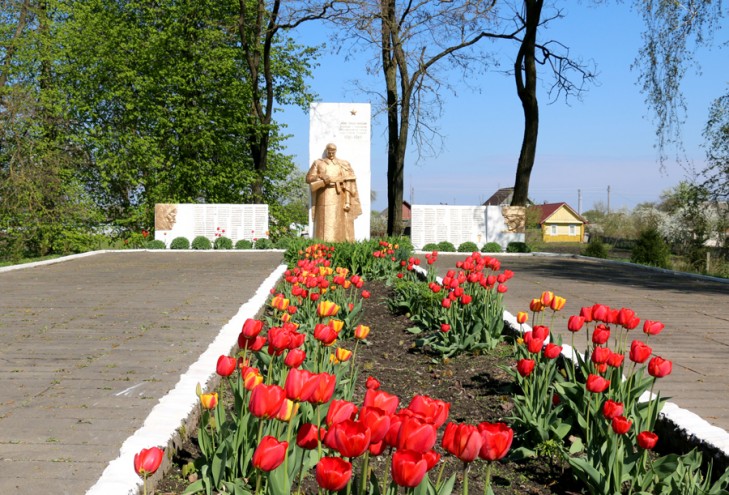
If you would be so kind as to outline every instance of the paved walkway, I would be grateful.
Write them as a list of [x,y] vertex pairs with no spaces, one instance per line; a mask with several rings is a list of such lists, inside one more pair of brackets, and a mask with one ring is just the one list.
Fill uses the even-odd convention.
[[84,494],[98,480],[108,463],[119,456],[121,443],[141,427],[152,409],[209,346],[221,329],[283,260],[280,252],[167,252],[105,253],[32,268],[0,272],[0,494]]
[[[216,337],[222,328],[282,261],[281,253],[199,252],[111,252],[28,269],[0,272],[0,472],[0,494],[82,494],[95,484],[110,461],[117,459],[123,441],[139,430],[152,409]],[[656,353],[674,361],[674,374],[659,382],[664,393],[680,406],[692,410],[714,425],[729,430],[729,375],[726,364],[729,345],[729,284],[684,277],[633,266],[558,257],[502,257],[502,266],[515,272],[505,299],[510,313],[528,309],[528,301],[549,289],[568,299],[553,328],[566,328],[566,317],[597,301],[614,307],[629,306],[643,319],[659,319],[667,325],[663,333],[650,341]],[[441,255],[438,264],[444,272],[465,255]]]
[[[599,303],[616,308],[625,307],[633,309],[640,318],[661,321],[667,326],[660,335],[650,338],[649,343],[655,353],[674,362],[672,375],[657,381],[657,389],[680,407],[694,412],[713,425],[729,431],[729,281],[722,282],[695,278],[623,263],[609,263],[581,258],[530,256],[501,256],[502,269],[507,268],[515,272],[514,278],[507,283],[509,289],[504,298],[506,309],[514,315],[519,311],[529,312],[529,302],[547,289],[567,299],[566,305],[557,315],[551,327],[562,335],[564,343],[570,344],[570,336],[565,324],[570,315],[579,313],[581,307]],[[446,255],[441,253],[437,262],[443,273],[466,255]],[[578,351],[585,347],[584,332],[576,335],[575,346]],[[635,339],[645,340],[642,325],[633,331]]]

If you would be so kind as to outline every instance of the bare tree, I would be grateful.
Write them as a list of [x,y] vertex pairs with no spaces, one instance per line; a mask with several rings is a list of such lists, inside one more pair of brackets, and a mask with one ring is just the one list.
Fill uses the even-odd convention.
[[471,50],[482,39],[513,37],[515,33],[490,32],[488,28],[496,23],[495,0],[459,0],[441,1],[411,0],[407,1],[385,0],[353,0],[348,3],[352,14],[341,18],[343,25],[351,27],[357,40],[375,49],[378,55],[373,65],[384,74],[384,88],[383,99],[387,122],[388,147],[387,151],[388,207],[387,232],[391,235],[401,233],[405,158],[409,138],[414,139],[421,153],[437,148],[438,131],[435,122],[441,111],[439,92],[444,88],[449,89],[448,79],[442,72],[458,69],[466,73],[473,62],[486,63],[490,59]]

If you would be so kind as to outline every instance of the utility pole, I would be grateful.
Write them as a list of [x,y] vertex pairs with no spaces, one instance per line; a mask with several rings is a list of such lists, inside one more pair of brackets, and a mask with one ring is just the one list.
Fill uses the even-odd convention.
[[581,215],[582,201],[581,189],[578,189],[578,214]]
[[611,187],[609,184],[607,187],[607,213],[610,214],[610,197]]

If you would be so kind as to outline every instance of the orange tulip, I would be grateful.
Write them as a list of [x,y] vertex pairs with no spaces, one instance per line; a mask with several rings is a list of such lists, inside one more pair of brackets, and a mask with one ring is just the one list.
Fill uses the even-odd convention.
[[527,322],[528,318],[528,314],[525,312],[518,312],[516,316],[517,321],[519,324],[523,324]]
[[553,311],[557,311],[561,310],[564,306],[566,302],[566,299],[562,297],[558,296],[554,296],[553,300],[551,302],[550,307]]
[[345,362],[349,360],[352,356],[352,351],[342,348],[337,348],[335,352],[336,359],[340,362]]
[[321,317],[328,317],[335,316],[339,312],[340,308],[337,304],[331,301],[321,301],[317,308],[317,314]]
[[365,325],[360,324],[355,328],[354,333],[354,337],[357,339],[362,340],[366,339],[370,331],[370,327]]
[[211,410],[217,406],[218,400],[218,393],[209,393],[207,394],[201,394],[200,399],[201,404],[203,408]]

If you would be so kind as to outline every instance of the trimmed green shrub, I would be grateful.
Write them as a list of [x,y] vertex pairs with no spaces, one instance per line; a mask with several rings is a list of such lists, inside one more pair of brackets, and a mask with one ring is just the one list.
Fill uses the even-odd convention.
[[511,242],[507,244],[506,253],[529,253],[532,251],[527,244],[523,242]]
[[490,253],[501,253],[502,249],[501,245],[496,242],[488,242],[481,248],[481,252]]
[[293,239],[292,237],[280,237],[274,244],[275,248],[280,249],[284,249],[284,250],[288,249],[288,248],[291,243]]
[[465,241],[467,242],[464,242],[458,246],[458,252],[461,253],[470,253],[477,252],[478,250],[476,243],[469,241]]
[[438,251],[439,249],[438,244],[434,243],[428,243],[422,247],[422,251]]
[[195,250],[208,250],[212,248],[212,243],[207,237],[203,236],[198,236],[193,239],[191,244],[191,248]]
[[438,250],[442,252],[456,252],[456,248],[455,247],[451,242],[447,241],[442,241],[438,243]]
[[251,249],[253,248],[253,244],[250,240],[244,239],[239,239],[235,244],[235,249],[240,250],[244,250]]
[[261,238],[256,240],[254,245],[256,250],[257,249],[272,249],[273,247],[273,242],[268,238]]
[[213,244],[214,249],[221,250],[228,250],[233,248],[233,242],[229,237],[221,236],[216,238]]
[[190,243],[188,239],[184,237],[175,237],[177,238],[173,239],[170,245],[170,249],[174,249],[185,250],[190,248]]
[[670,268],[670,252],[666,243],[655,228],[650,228],[641,232],[632,250],[631,257],[631,262],[665,268]]
[[162,250],[166,249],[166,246],[163,240],[151,240],[146,243],[146,249],[157,250],[162,249]]
[[608,257],[608,247],[598,238],[593,236],[584,250],[582,255],[586,256],[604,259]]

